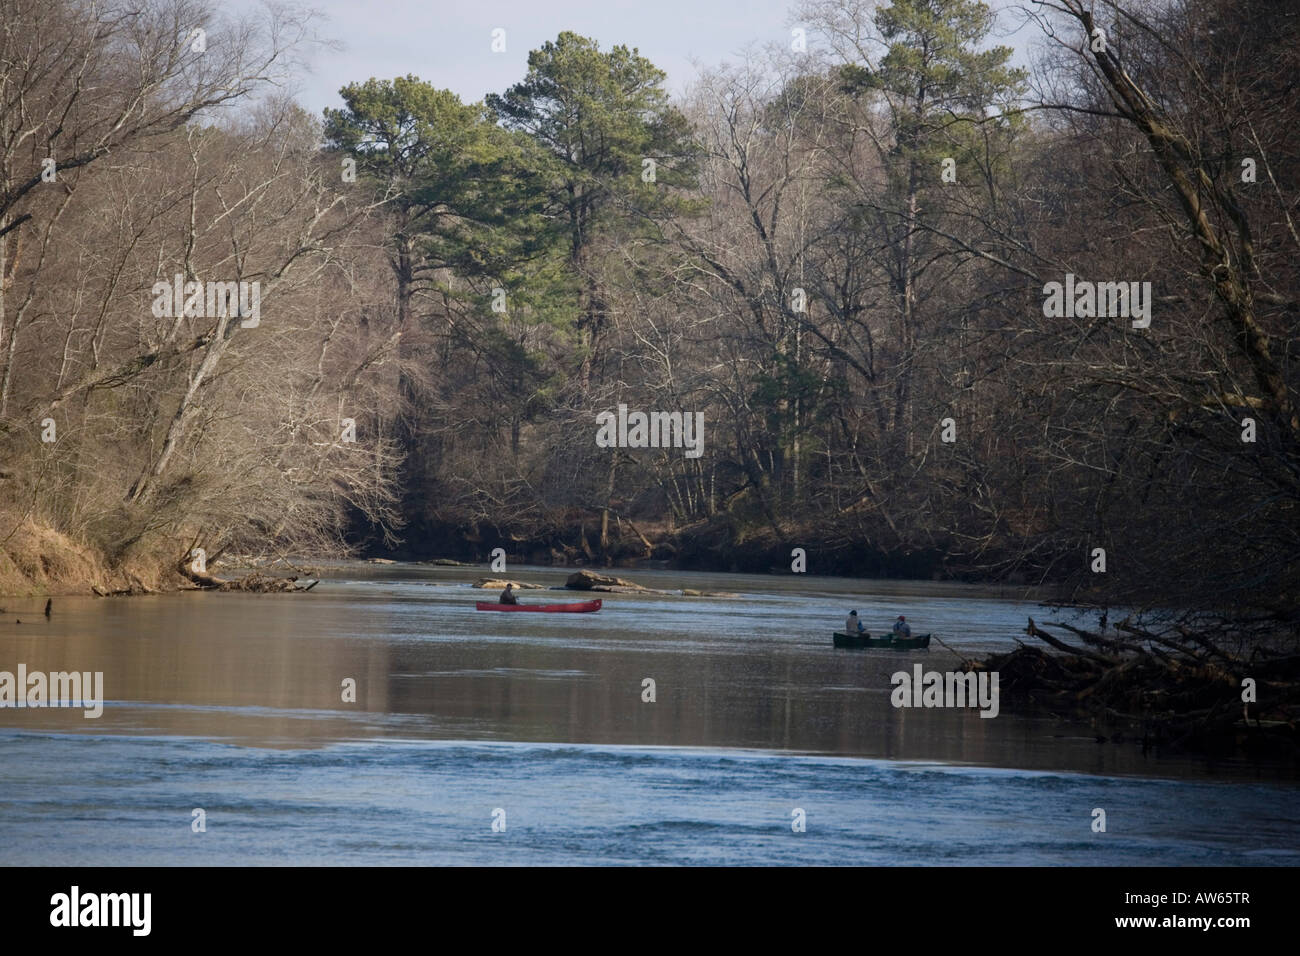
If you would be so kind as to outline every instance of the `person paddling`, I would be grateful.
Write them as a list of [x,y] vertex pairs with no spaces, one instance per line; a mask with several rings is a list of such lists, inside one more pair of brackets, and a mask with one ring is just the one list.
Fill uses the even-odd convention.
[[513,583],[508,581],[506,588],[501,594],[499,599],[499,603],[504,604],[514,605],[518,604],[517,598],[513,592]]
[[904,616],[900,615],[897,619],[893,626],[893,634],[896,639],[901,639],[910,638],[911,634],[910,626],[906,622]]
[[850,636],[855,636],[861,633],[865,630],[864,626],[859,619],[857,610],[852,610],[846,620],[845,633]]

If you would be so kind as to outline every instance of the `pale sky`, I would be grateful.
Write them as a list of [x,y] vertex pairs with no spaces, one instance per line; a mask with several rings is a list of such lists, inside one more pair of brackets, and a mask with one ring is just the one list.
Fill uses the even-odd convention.
[[[747,47],[776,42],[788,47],[791,34],[787,19],[797,0],[487,0],[306,0],[307,5],[325,14],[319,33],[344,45],[341,51],[318,50],[311,58],[312,73],[300,79],[297,96],[302,105],[318,116],[323,106],[339,106],[338,88],[349,82],[414,74],[438,87],[451,89],[467,102],[480,100],[489,92],[502,92],[525,76],[528,52],[567,29],[597,40],[603,50],[620,43],[634,48],[667,73],[670,92],[681,93],[698,74],[692,60],[714,67]],[[234,13],[252,9],[259,0],[218,0],[222,9]],[[491,53],[492,30],[499,27],[506,31],[506,53]],[[1016,36],[995,41],[1021,47],[1026,30]],[[1023,52],[1018,49],[1017,62],[1023,64]],[[995,0],[996,9],[1007,0]]]

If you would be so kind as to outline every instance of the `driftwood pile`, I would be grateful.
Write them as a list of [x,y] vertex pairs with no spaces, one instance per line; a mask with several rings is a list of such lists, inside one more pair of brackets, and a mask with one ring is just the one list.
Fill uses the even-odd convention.
[[319,583],[318,579],[305,584],[300,583],[297,576],[283,578],[270,576],[254,571],[243,577],[235,580],[219,578],[209,573],[196,571],[193,567],[188,558],[182,558],[177,567],[180,574],[198,589],[224,591],[239,591],[255,593],[304,593],[311,590]]
[[[1046,710],[1059,716],[1089,716],[1098,728],[1113,723],[1135,728],[1144,750],[1163,745],[1177,750],[1231,752],[1239,745],[1248,752],[1279,753],[1300,757],[1300,655],[1275,653],[1257,647],[1247,656],[1230,653],[1204,635],[1183,627],[1160,635],[1124,621],[1115,626],[1116,636],[1107,636],[1055,621],[1049,625],[1072,633],[1082,644],[1071,643],[1047,632],[1030,618],[1025,632],[1057,651],[1056,655],[1022,643],[1017,650],[981,662],[967,661],[964,668],[997,671],[1004,708]],[[1119,732],[1110,739],[1123,740]]]
[[149,586],[134,575],[129,575],[129,585],[125,587],[106,587],[96,583],[92,583],[91,588],[92,593],[98,597],[123,596],[131,596],[147,594],[160,594],[159,590]]

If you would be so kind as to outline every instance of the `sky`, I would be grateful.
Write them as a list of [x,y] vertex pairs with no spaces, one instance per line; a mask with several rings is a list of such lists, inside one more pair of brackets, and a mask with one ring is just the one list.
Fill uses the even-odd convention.
[[[295,92],[300,103],[318,116],[325,106],[339,107],[338,89],[348,82],[413,74],[439,88],[449,88],[467,102],[480,100],[489,92],[502,92],[525,76],[528,52],[567,29],[597,40],[603,50],[619,43],[634,47],[668,75],[668,90],[681,94],[699,73],[696,64],[711,67],[735,57],[743,48],[777,42],[788,47],[794,22],[789,21],[797,0],[369,0],[306,0],[306,5],[324,14],[317,32],[341,45],[341,50],[317,49],[309,58],[311,72],[299,79]],[[224,13],[235,14],[256,9],[259,0],[217,0]],[[505,29],[505,52],[492,53],[492,30]],[[1015,37],[997,41],[1020,46]]]
[[[324,106],[339,106],[338,89],[346,83],[375,77],[388,78],[412,73],[437,87],[450,89],[466,101],[480,101],[488,92],[502,92],[525,76],[528,52],[567,29],[597,40],[603,50],[619,43],[634,47],[669,76],[668,89],[677,94],[698,74],[691,57],[713,66],[751,42],[789,41],[791,28],[784,26],[792,0],[533,0],[370,0],[312,0],[308,5],[327,16],[318,28],[322,36],[342,42],[342,51],[318,50],[310,59],[312,73],[301,79],[298,100],[317,115]],[[492,53],[492,30],[505,29],[505,53]],[[230,0],[222,5],[230,10],[254,8],[254,0]]]

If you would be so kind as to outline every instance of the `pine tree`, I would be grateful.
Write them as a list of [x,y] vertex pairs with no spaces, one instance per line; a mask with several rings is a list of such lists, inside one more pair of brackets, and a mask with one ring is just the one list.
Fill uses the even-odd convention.
[[[671,105],[663,84],[666,75],[634,50],[621,45],[602,53],[596,41],[564,31],[557,39],[530,53],[527,77],[500,96],[491,95],[486,99],[508,128],[526,133],[553,157],[555,174],[548,190],[560,227],[565,229],[570,266],[583,285],[579,324],[582,353],[578,382],[584,387],[589,383],[592,352],[607,317],[607,306],[590,261],[597,237],[631,227],[639,220],[680,208],[669,190],[693,185],[695,149],[685,117]],[[654,169],[653,189],[643,179],[644,171]]]

